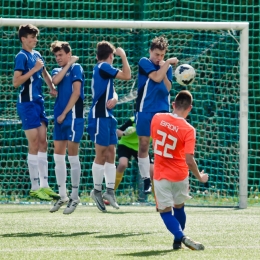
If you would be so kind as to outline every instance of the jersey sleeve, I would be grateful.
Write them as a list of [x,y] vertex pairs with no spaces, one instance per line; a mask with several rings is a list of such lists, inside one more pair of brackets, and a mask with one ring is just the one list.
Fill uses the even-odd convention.
[[146,58],[141,58],[138,64],[139,66],[139,73],[143,74],[148,76],[151,72],[156,71],[155,67],[154,66],[150,60]]
[[83,82],[83,77],[84,77],[83,73],[83,69],[82,68],[79,64],[75,64],[72,69],[72,82],[78,81]]
[[52,77],[58,74],[59,73],[59,69],[57,68],[56,68],[52,70],[51,77]]
[[185,137],[185,142],[184,153],[187,154],[194,154],[196,138],[196,132],[194,128],[191,128],[190,131],[188,131]]
[[123,131],[127,129],[128,127],[133,126],[133,123],[131,119],[130,119],[126,121],[123,125],[119,127],[119,130]]
[[26,66],[27,60],[28,59],[26,55],[22,53],[19,53],[15,58],[15,66],[14,71],[24,71],[26,70]]
[[101,66],[99,70],[99,73],[102,78],[105,79],[115,78],[119,71],[119,70],[115,68],[111,65],[107,63],[104,62]]
[[173,74],[172,70],[172,66],[170,65],[168,69],[167,74],[166,74],[169,81],[172,82]]

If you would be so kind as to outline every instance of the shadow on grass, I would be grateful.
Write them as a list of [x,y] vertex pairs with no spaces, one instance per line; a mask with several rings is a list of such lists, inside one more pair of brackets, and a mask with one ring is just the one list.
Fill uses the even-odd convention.
[[83,232],[73,233],[51,232],[46,232],[42,233],[38,232],[34,233],[29,233],[29,232],[27,233],[22,233],[6,234],[0,235],[0,237],[71,237],[82,236],[95,234],[100,232]]
[[131,233],[125,233],[115,234],[105,235],[95,236],[95,238],[120,238],[129,237],[136,236],[145,235],[152,234],[152,232],[144,232],[140,233],[132,232],[134,233],[129,232]]
[[124,254],[118,254],[118,256],[126,256],[124,257],[128,256],[129,258],[129,256],[136,257],[142,257],[159,256],[163,256],[167,254],[168,253],[176,252],[179,250],[173,251],[175,250],[152,250],[150,251],[144,251],[132,253]]

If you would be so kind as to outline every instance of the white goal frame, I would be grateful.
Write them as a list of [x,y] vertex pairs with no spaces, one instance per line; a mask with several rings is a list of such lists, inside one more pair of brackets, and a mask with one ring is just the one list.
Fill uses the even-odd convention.
[[240,31],[240,108],[240,119],[239,132],[240,138],[239,143],[240,147],[239,158],[239,208],[243,209],[247,208],[248,186],[248,68],[249,46],[248,40],[249,32],[249,22],[179,22],[157,21],[135,21],[113,20],[67,20],[45,19],[24,19],[0,18],[0,26],[19,26],[22,24],[32,24],[41,27],[53,27],[82,28],[123,28],[128,29],[132,28],[141,29],[170,29],[187,30],[191,29],[198,30],[231,30]]

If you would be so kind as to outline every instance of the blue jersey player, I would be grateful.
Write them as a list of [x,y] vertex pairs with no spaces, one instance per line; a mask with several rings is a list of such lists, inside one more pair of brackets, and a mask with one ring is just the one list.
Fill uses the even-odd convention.
[[150,127],[151,121],[154,115],[159,112],[169,112],[169,95],[172,85],[172,69],[171,64],[177,65],[178,61],[177,57],[170,58],[165,61],[164,60],[165,55],[168,48],[168,43],[167,39],[161,36],[162,37],[155,37],[152,41],[149,52],[150,56],[149,59],[145,57],[141,58],[138,64],[138,94],[136,102],[136,131],[139,139],[138,160],[139,171],[144,181],[144,192],[148,194],[151,192],[151,184],[149,171],[150,167],[149,154],[148,156],[150,139]]
[[44,104],[44,99],[42,91],[43,77],[50,90],[50,94],[56,96],[56,91],[51,81],[51,78],[46,69],[44,60],[39,52],[34,49],[38,41],[39,29],[33,25],[29,24],[19,26],[18,36],[22,44],[22,48],[15,58],[15,64],[13,80],[13,84],[15,88],[20,87],[20,91],[17,102],[17,111],[22,123],[22,129],[24,130],[28,143],[28,156],[27,160],[31,184],[30,196],[43,200],[52,200],[52,198],[59,198],[59,195],[54,192],[48,185],[48,172],[47,149],[47,132],[48,120],[45,113]]
[[[117,136],[116,132],[117,126],[117,121],[113,115],[113,110],[118,100],[117,95],[114,89],[113,82],[114,78],[125,80],[131,80],[131,72],[125,52],[122,48],[115,48],[112,44],[106,41],[102,41],[97,44],[97,58],[98,62],[93,70],[92,85],[91,84],[93,102],[88,117],[88,124],[87,131],[89,134],[91,139],[95,144],[95,151],[96,155],[92,167],[93,180],[94,184],[94,188],[91,192],[91,196],[100,211],[107,212],[103,200],[103,198],[109,201],[114,208],[119,208],[115,198],[114,190],[116,174],[115,157],[115,146],[117,143]],[[113,67],[112,64],[114,59],[114,55],[120,56],[122,60],[123,66],[122,70]],[[104,176],[105,176],[106,186],[106,192],[104,193],[102,199],[102,185]]]
[[[54,131],[53,135],[54,141],[54,150],[55,172],[58,185],[60,198],[49,211],[52,212],[58,211],[61,206],[67,204],[67,206],[63,212],[65,214],[70,214],[75,210],[80,201],[78,194],[80,181],[81,169],[78,152],[80,141],[83,135],[84,127],[84,109],[83,105],[84,95],[84,73],[80,64],[74,62],[78,61],[78,56],[72,56],[71,48],[68,42],[55,41],[51,45],[51,51],[54,53],[56,60],[60,67],[52,70],[52,81],[57,87],[58,94],[54,106]],[[72,192],[70,198],[68,198],[66,190],[66,182],[67,172],[65,159],[66,151],[68,149],[68,159],[70,164],[71,174]]]

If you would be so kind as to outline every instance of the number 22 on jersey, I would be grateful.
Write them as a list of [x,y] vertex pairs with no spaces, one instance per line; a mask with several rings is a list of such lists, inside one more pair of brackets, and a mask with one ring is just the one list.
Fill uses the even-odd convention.
[[170,151],[174,151],[176,147],[177,143],[177,138],[160,130],[157,130],[157,133],[158,137],[161,136],[161,140],[156,139],[156,140],[154,144],[154,153],[161,156],[168,158],[173,158],[173,156]]

